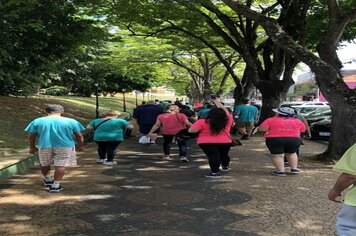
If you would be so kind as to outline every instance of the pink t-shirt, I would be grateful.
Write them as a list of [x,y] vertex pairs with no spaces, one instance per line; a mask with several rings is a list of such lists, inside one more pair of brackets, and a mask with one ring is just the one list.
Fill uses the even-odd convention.
[[209,125],[206,121],[205,119],[200,119],[194,123],[191,127],[192,128],[200,131],[198,136],[197,141],[198,144],[209,143],[231,143],[232,141],[230,137],[229,136],[230,129],[232,125],[233,121],[232,115],[228,113],[226,113],[228,117],[228,123],[224,130],[220,134],[214,135],[211,134]]
[[171,113],[163,113],[165,114],[160,114],[157,118],[161,123],[162,124],[160,132],[161,132],[161,134],[173,135],[184,128],[185,128],[185,124],[184,124],[187,119],[187,117],[182,113],[173,114]]
[[276,117],[272,117],[265,120],[260,126],[268,129],[268,131],[265,135],[266,138],[275,137],[300,137],[300,133],[305,131],[305,126],[303,122],[296,118],[277,117],[276,115]]

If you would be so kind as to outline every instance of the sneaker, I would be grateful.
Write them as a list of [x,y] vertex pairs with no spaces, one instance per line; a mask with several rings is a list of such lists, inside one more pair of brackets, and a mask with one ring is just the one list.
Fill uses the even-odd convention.
[[48,181],[44,179],[43,180],[43,184],[46,186],[51,186],[54,182],[54,180],[53,179]]
[[96,162],[97,163],[101,164],[105,162],[105,159],[97,159]]
[[283,177],[287,175],[285,174],[287,173],[278,171],[274,171],[273,170],[272,175],[277,176]]
[[299,174],[302,172],[298,169],[291,169],[291,174]]
[[165,156],[161,159],[169,161],[174,160],[169,156]]
[[150,143],[150,146],[158,146],[158,144],[156,143]]
[[63,191],[63,188],[60,184],[58,187],[54,187],[50,186],[49,192],[53,193],[57,193],[61,191],[62,189]]
[[249,140],[249,135],[243,135],[241,139],[244,140]]
[[116,165],[117,163],[117,161],[106,161],[102,164],[111,166],[113,165]]
[[218,174],[220,173],[211,173],[213,172],[210,173],[205,175],[205,177],[210,178],[220,178],[222,177]]
[[182,156],[181,158],[180,156],[180,161],[183,163],[188,163],[188,159],[186,157]]
[[229,166],[222,166],[221,169],[221,171],[225,171],[225,172],[229,171]]

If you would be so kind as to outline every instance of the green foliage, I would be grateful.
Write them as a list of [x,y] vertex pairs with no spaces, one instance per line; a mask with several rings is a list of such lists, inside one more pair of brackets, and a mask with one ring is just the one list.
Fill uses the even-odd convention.
[[65,87],[61,86],[53,86],[51,87],[50,87],[46,89],[45,90],[45,95],[60,96],[65,96],[69,94],[69,90]]

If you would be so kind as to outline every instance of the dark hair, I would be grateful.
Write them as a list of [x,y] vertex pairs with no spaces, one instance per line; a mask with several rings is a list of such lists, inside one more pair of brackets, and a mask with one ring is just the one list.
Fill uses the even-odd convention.
[[224,130],[228,123],[228,121],[229,121],[225,111],[221,108],[212,108],[209,112],[207,117],[206,120],[206,121],[209,125],[211,134],[216,135],[220,133]]
[[248,104],[250,100],[248,99],[243,99],[242,102],[244,104]]

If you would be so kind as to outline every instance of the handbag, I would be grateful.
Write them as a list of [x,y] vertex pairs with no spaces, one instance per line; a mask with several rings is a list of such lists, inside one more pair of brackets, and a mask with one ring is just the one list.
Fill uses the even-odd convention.
[[85,142],[90,142],[94,140],[94,135],[95,131],[99,126],[108,121],[112,119],[105,119],[105,120],[101,122],[96,126],[94,126],[92,131],[89,133],[88,134],[85,140]]
[[182,129],[175,134],[176,139],[179,141],[183,141],[188,139],[195,138],[198,136],[198,133],[192,133],[188,132],[188,129],[190,128],[186,128],[183,124],[179,119],[177,114],[176,113],[176,117],[180,124],[182,125],[183,129]]
[[230,138],[231,142],[231,147],[242,146],[242,143],[237,139],[233,139],[230,134],[229,134],[224,130],[223,132]]

